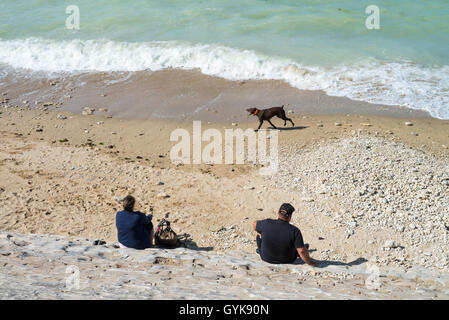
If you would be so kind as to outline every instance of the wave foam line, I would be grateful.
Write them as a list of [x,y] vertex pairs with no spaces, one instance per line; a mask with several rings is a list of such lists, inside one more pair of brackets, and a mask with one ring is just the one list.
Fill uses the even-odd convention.
[[188,44],[180,42],[157,42],[133,43],[104,40],[81,40],[59,41],[36,38],[20,40],[0,40],[0,63],[6,64],[14,68],[54,73],[67,72],[101,72],[150,70],[155,71],[171,68],[184,69],[199,69],[203,74],[234,80],[264,79],[269,80],[282,80],[299,89],[310,90],[322,90],[333,96],[343,96],[356,100],[391,105],[398,105],[428,111],[434,118],[449,119],[449,66],[439,67],[428,67],[409,62],[383,62],[372,59],[328,68],[317,66],[305,66],[288,59],[268,56],[249,50],[244,50],[209,44]]

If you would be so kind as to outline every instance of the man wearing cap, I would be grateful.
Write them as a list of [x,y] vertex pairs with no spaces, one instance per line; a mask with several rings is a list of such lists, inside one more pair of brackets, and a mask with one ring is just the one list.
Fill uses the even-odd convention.
[[310,257],[307,249],[304,244],[301,232],[297,227],[293,226],[290,222],[292,215],[295,210],[293,206],[289,203],[285,203],[280,206],[277,220],[271,219],[260,220],[253,223],[253,228],[258,234],[256,239],[257,241],[257,251],[263,260],[270,263],[280,264],[281,263],[292,263],[297,259],[298,255],[306,264],[313,266],[319,266]]

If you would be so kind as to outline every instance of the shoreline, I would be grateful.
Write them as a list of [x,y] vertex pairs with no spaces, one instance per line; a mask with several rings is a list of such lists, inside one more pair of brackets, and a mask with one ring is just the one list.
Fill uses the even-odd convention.
[[285,105],[285,110],[294,116],[339,115],[370,115],[403,118],[432,118],[428,112],[397,106],[389,106],[353,100],[343,97],[329,96],[322,91],[299,90],[280,80],[256,80],[236,81],[205,75],[197,70],[185,70],[172,69],[160,71],[119,72],[105,73],[84,73],[77,75],[66,74],[56,78],[31,77],[18,74],[11,75],[2,81],[3,105],[45,109],[81,113],[84,107],[96,109],[107,109],[106,115],[127,119],[156,119],[180,121],[198,120],[220,122],[248,121],[246,108],[250,107],[267,108],[273,106]]

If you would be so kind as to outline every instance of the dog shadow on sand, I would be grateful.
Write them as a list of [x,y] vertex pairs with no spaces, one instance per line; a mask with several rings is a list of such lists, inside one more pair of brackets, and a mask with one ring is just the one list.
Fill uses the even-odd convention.
[[[308,128],[308,126],[295,126],[293,127],[279,127],[273,128],[275,127],[269,127],[264,130],[271,130],[287,131],[296,130],[300,130]],[[263,128],[259,129],[259,130],[263,130],[265,129]],[[256,133],[258,130],[256,129],[255,129]]]
[[[360,265],[368,261],[367,259],[361,257],[347,263],[339,261],[324,260],[320,260],[314,259],[313,260],[318,263],[318,268],[325,268],[329,266],[355,266]],[[292,263],[295,265],[303,265],[306,263],[300,258],[299,258],[294,262]],[[310,249],[309,252],[317,251],[316,250],[316,249]],[[307,248],[308,248],[308,244],[305,244]]]

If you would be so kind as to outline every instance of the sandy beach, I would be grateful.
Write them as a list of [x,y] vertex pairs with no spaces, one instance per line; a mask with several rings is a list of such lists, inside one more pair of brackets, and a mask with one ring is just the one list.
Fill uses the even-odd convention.
[[[347,263],[359,259],[383,268],[395,268],[403,274],[416,269],[445,274],[449,271],[449,261],[447,252],[449,225],[449,161],[449,121],[434,119],[423,113],[393,107],[377,106],[379,112],[362,112],[365,103],[327,96],[320,92],[303,92],[275,82],[234,83],[212,78],[211,84],[193,98],[185,97],[185,103],[171,101],[160,106],[162,99],[148,100],[144,94],[137,95],[136,82],[151,89],[152,75],[142,83],[138,81],[97,88],[90,78],[87,85],[70,87],[72,80],[62,79],[26,82],[3,88],[1,113],[0,170],[0,231],[24,234],[47,234],[104,240],[108,243],[116,243],[115,213],[120,209],[120,200],[129,193],[135,196],[140,210],[153,213],[156,223],[164,217],[171,221],[176,232],[188,238],[188,247],[211,249],[215,252],[240,252],[251,255],[255,250],[255,234],[251,228],[252,220],[275,217],[280,203],[291,202],[296,208],[292,222],[300,228],[314,259]],[[265,97],[266,86],[274,90],[276,99],[283,100],[280,90],[295,90],[285,99],[295,105],[284,107],[296,125],[292,130],[279,130],[279,172],[269,177],[261,176],[256,164],[226,165],[178,165],[170,161],[170,133],[178,127],[192,132],[192,119],[202,120],[202,129],[256,128],[258,123],[244,114],[245,99],[256,93],[261,102]],[[347,113],[334,114],[333,107],[348,102]],[[176,97],[168,92],[181,89],[175,84],[165,89],[164,96]],[[181,79],[190,93],[197,84]],[[154,77],[171,77],[175,71],[168,71]],[[197,112],[191,106],[200,104],[206,107]],[[199,77],[195,72],[187,72],[184,76]],[[92,114],[81,114],[87,106]],[[444,292],[446,284],[434,290]]]
[[[355,1],[244,1],[77,1],[73,4],[47,1],[10,1],[1,5],[0,26],[0,299],[236,299],[449,299],[449,43],[447,39],[449,8],[445,0],[396,2],[365,4]],[[291,222],[300,229],[306,247],[316,265],[303,256],[292,264],[278,265],[265,263],[258,254],[254,221],[277,217],[282,203],[290,203],[295,209]],[[180,248],[134,250],[130,240],[118,243],[116,216],[128,194],[136,197],[136,210],[152,215],[154,226],[166,218],[182,240]],[[301,252],[302,243],[297,230],[291,229],[277,233]],[[261,130],[255,130],[274,106],[271,122],[264,122]],[[78,274],[82,285],[74,288],[67,282]],[[131,220],[118,221],[119,228]],[[267,241],[260,250],[266,254]]]

